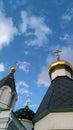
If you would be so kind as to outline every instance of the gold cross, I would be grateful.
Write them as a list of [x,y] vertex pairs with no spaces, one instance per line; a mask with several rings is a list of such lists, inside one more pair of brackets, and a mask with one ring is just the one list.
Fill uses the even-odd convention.
[[58,62],[60,59],[60,55],[61,51],[60,50],[56,50],[55,52]]

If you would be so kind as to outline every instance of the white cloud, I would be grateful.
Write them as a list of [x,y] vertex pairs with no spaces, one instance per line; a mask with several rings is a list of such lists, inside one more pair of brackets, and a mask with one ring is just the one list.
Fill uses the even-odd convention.
[[0,11],[0,48],[1,50],[4,46],[8,46],[10,43],[14,38],[14,36],[18,34],[18,32],[16,28],[13,23],[12,18],[9,18],[5,16],[4,12]]
[[25,43],[29,46],[36,46],[40,47],[46,44],[46,42],[47,44],[49,40],[48,37],[51,33],[52,35],[52,31],[45,23],[45,22],[44,18],[28,14],[26,11],[22,11],[21,14],[22,22],[20,26],[21,35],[23,32],[28,40],[25,41]]
[[33,93],[31,92],[30,91],[23,88],[20,88],[20,92],[18,93],[23,94],[29,95]]
[[[53,52],[50,56],[49,54],[48,57],[47,56],[45,63],[46,61],[46,63],[48,67],[51,63],[56,61],[56,57],[54,52],[53,51],[54,50],[59,50],[57,49],[61,50],[60,57],[61,60],[65,60],[68,61],[73,64],[73,45],[71,44],[67,44],[64,46],[60,46],[62,45],[57,46],[53,46],[52,50],[51,51]],[[66,39],[66,38],[65,37],[65,39]]]
[[62,20],[64,20],[66,22],[70,22],[73,18],[73,8],[70,8],[66,10],[66,11],[62,16]]
[[[54,51],[53,54],[48,55],[48,57],[46,59],[46,65],[49,67],[50,64],[56,60],[56,57]],[[53,50],[55,49],[56,51],[55,46]]]
[[29,72],[29,69],[30,63],[25,61],[21,62],[22,61],[18,61],[18,63],[19,69],[23,70],[25,72]]
[[36,108],[37,105],[35,104],[30,104],[30,108]]
[[67,46],[62,48],[61,56],[63,60],[67,60],[69,62],[73,65],[73,46],[68,46],[70,45]]
[[4,72],[5,71],[5,67],[3,63],[0,63],[0,72]]
[[[42,69],[39,74],[38,77],[37,82],[38,86],[44,85],[45,87],[49,87],[49,86],[51,82],[50,77],[48,73],[48,69],[51,63],[55,61],[55,56],[54,51],[52,56],[52,54],[48,55],[48,56],[45,61],[45,65],[46,64],[43,68],[42,66]],[[53,49],[57,47],[55,46],[56,47],[50,49],[52,49],[51,51],[55,50]]]
[[[51,49],[55,50],[59,50],[57,49],[61,50],[60,57],[61,60],[65,60],[71,63],[72,65],[73,63],[73,45],[72,44],[68,44],[64,46],[58,45],[60,46],[56,46]],[[56,61],[56,57],[53,51],[53,54],[52,54],[47,57],[45,63],[46,61],[46,63],[48,67],[51,63]]]
[[65,41],[69,44],[73,44],[73,35],[65,34],[63,35],[65,36],[60,37],[60,40]]
[[24,81],[20,81],[17,83],[17,87],[24,86],[24,87],[29,88],[29,85]]
[[50,81],[48,73],[48,68],[47,67],[43,67],[42,70],[38,76],[38,78],[37,82],[38,86],[45,85],[43,86],[49,87]]
[[65,41],[66,41],[70,38],[68,34],[63,35],[65,36],[60,37],[60,40]]
[[27,55],[30,53],[28,51],[24,51],[24,54]]
[[24,95],[23,94],[29,95],[33,93],[28,90],[29,86],[25,81],[20,81],[16,83],[16,87],[18,94]]

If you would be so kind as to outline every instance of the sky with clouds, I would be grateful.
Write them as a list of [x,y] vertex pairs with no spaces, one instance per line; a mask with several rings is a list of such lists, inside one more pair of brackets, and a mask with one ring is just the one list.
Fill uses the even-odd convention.
[[9,73],[10,73],[10,68],[17,63],[17,70],[15,74],[15,77],[16,87],[18,95],[18,100],[15,107],[15,110],[25,106],[26,100],[29,95],[30,99],[29,104],[30,108],[36,112],[37,109],[50,84],[50,81],[48,73],[48,68],[51,63],[52,62],[56,60],[56,58],[54,52],[56,49],[60,49],[62,51],[61,54],[61,59],[63,59],[69,61],[72,65],[73,63],[73,0],[36,0],[20,0],[0,0],[0,79],[1,79]]

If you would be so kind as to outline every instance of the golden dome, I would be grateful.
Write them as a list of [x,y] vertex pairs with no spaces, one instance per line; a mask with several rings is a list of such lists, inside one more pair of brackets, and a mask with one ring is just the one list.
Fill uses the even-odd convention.
[[16,66],[14,66],[11,68],[11,72],[14,73],[16,70]]
[[73,74],[73,69],[72,65],[68,62],[63,60],[58,60],[60,61],[53,62],[50,66],[48,70],[48,73],[51,74],[51,73],[55,68],[60,67],[61,68],[62,67],[66,68],[67,67]]

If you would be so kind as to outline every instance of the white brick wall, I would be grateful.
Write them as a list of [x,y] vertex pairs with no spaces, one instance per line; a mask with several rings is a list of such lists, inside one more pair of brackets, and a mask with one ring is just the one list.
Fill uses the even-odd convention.
[[59,129],[57,130],[61,129],[65,130],[64,129],[66,130],[67,129],[71,130],[69,129],[73,129],[73,112],[62,112],[64,113],[60,112],[62,113],[51,113],[49,114],[39,121],[35,123],[35,129],[33,130],[50,130],[54,129],[56,130]]

